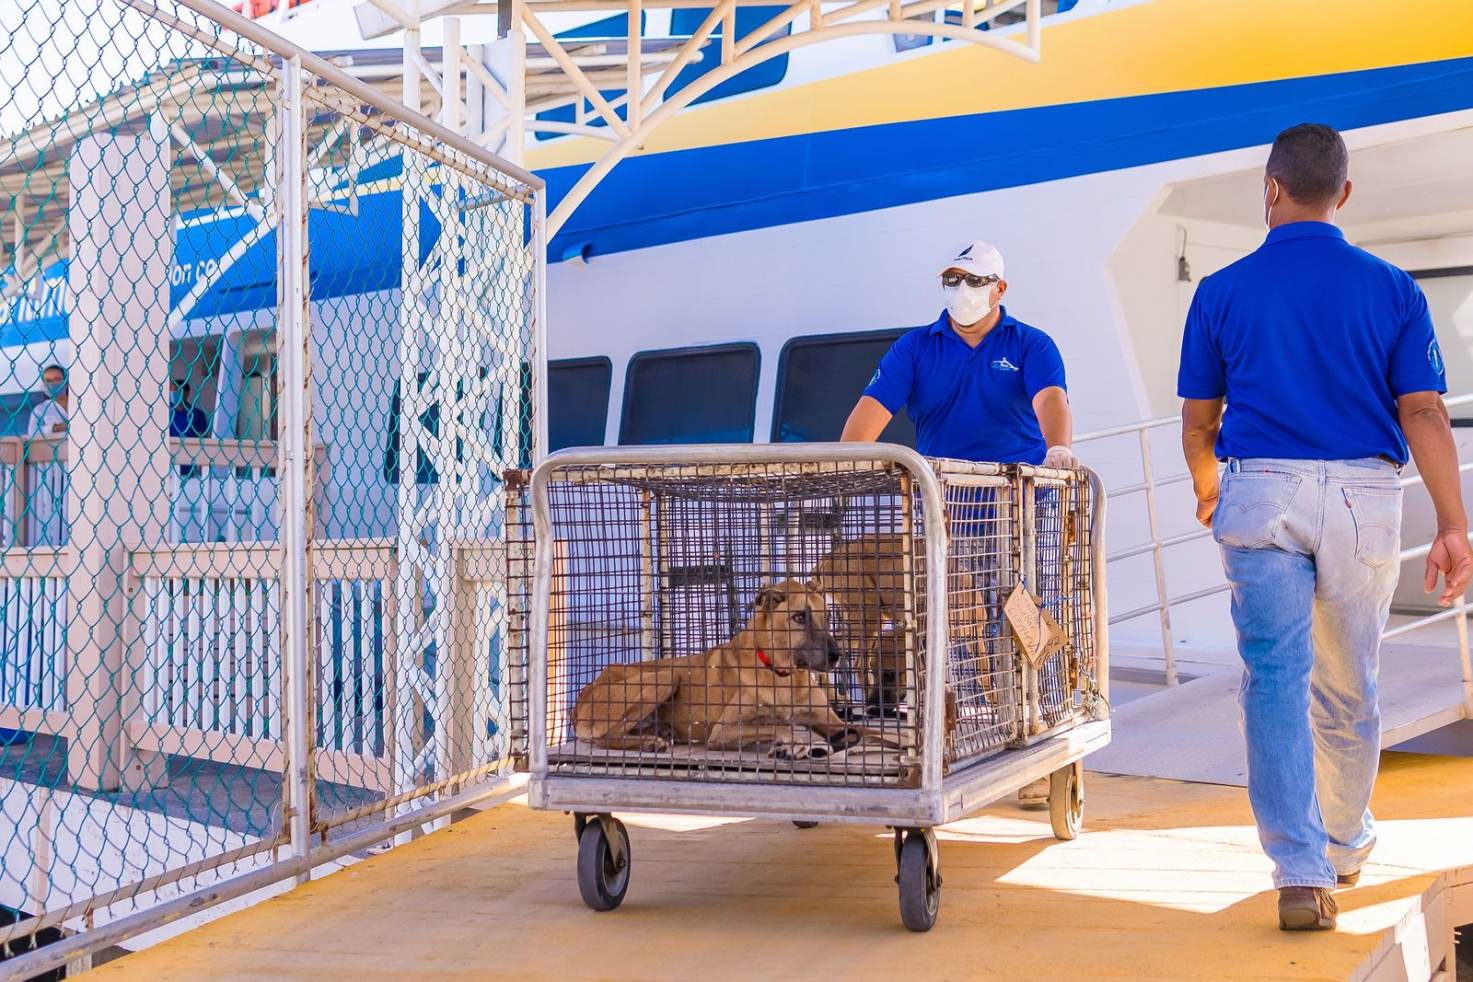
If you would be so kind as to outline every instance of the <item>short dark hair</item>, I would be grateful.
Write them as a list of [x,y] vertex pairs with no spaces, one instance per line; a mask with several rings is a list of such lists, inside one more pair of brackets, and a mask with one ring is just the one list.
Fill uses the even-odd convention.
[[1348,176],[1348,150],[1339,132],[1326,124],[1306,123],[1287,128],[1275,138],[1265,172],[1277,181],[1292,198],[1303,204],[1317,204],[1328,201],[1341,193]]
[[44,376],[48,372],[54,369],[60,372],[65,376],[67,373],[66,368],[57,363],[48,363],[42,370],[41,375]]

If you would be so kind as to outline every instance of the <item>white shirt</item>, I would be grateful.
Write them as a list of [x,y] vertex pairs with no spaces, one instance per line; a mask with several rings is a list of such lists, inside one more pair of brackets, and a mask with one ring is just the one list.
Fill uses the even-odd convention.
[[48,398],[37,404],[31,412],[28,433],[30,437],[59,436],[63,434],[52,431],[53,427],[59,423],[65,426],[68,422],[67,411],[54,399]]

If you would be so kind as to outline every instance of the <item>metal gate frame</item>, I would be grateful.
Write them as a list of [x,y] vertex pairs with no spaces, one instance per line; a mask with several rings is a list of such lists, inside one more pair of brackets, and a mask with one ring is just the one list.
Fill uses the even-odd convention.
[[[359,104],[406,128],[425,153],[452,164],[457,157],[484,167],[507,197],[522,200],[530,215],[530,247],[533,251],[531,327],[532,457],[539,460],[546,448],[546,185],[539,177],[502,159],[475,142],[386,97],[338,67],[211,0],[121,0],[126,5],[170,29],[219,49],[228,44],[200,24],[212,24],[280,59],[276,117],[277,149],[271,167],[277,180],[278,292],[281,429],[281,634],[285,767],[283,791],[286,832],[251,851],[274,851],[271,863],[91,928],[0,963],[0,979],[24,979],[65,966],[138,935],[289,879],[304,884],[315,868],[390,839],[418,832],[464,809],[507,799],[520,793],[520,782],[485,767],[453,775],[437,770],[431,783],[402,789],[383,802],[383,820],[329,841],[324,836],[314,846],[314,681],[312,577],[314,547],[312,417],[308,268],[309,168],[304,146],[310,99],[304,96],[304,75],[330,85]],[[146,881],[150,888],[192,876],[194,864]],[[171,9],[196,15],[202,20],[185,20]],[[415,807],[412,799],[439,795]]]

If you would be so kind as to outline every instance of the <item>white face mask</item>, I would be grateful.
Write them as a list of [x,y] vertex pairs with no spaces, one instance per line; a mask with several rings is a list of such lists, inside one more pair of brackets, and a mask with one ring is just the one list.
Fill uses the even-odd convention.
[[955,287],[942,287],[947,309],[954,324],[961,327],[971,326],[986,317],[994,307],[992,286],[972,287],[962,283]]
[[1273,185],[1271,195],[1268,185],[1265,185],[1264,196],[1264,223],[1266,228],[1271,228],[1271,218],[1272,208],[1277,202],[1279,195],[1280,188],[1276,179],[1269,178],[1269,182]]

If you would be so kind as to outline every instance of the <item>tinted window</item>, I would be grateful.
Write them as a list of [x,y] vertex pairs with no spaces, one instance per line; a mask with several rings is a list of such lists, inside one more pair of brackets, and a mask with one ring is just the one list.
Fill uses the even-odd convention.
[[[563,41],[575,41],[579,39],[628,39],[628,14],[620,14],[557,33],[554,37]],[[570,104],[535,114],[538,120],[572,123],[576,120],[575,106]],[[584,98],[584,121],[592,126],[603,126],[608,125]],[[625,93],[623,88],[599,91],[602,97],[611,102]],[[536,139],[545,141],[565,134],[550,132],[537,132]],[[621,119],[627,119],[627,107],[622,105],[615,108],[615,114]],[[643,35],[646,18],[641,13],[640,26]]]
[[44,393],[38,391],[9,394],[0,396],[0,437],[24,436],[28,435],[30,419],[33,408],[45,398]]
[[[776,442],[838,441],[847,417],[873,375],[882,355],[896,339],[905,333],[905,329],[792,339],[784,348],[779,365],[776,402],[771,439]],[[879,440],[914,447],[916,431],[904,409],[892,419]]]
[[[1454,268],[1413,272],[1426,298],[1429,311],[1441,345],[1449,394],[1455,396],[1473,391],[1473,346],[1463,340],[1473,336],[1473,268]],[[1473,426],[1473,407],[1459,406],[1450,411],[1456,423],[1465,427]]]
[[549,383],[548,392],[548,434],[550,451],[576,446],[602,446],[605,438],[612,370],[611,361],[605,357],[553,361],[548,362]]
[[[761,63],[718,85],[693,101],[694,105],[778,84],[785,76],[789,56],[784,54]],[[725,25],[718,24],[703,47],[699,58],[681,70],[665,93],[667,99],[703,75],[720,65],[720,39]],[[786,10],[785,6],[737,7],[734,19],[734,33],[738,41]],[[671,34],[676,37],[694,34],[710,13],[710,8],[688,8],[671,10]],[[791,34],[791,23],[772,33],[770,41]]]
[[[934,39],[931,35],[915,34],[893,34],[892,39],[896,52],[903,52],[931,45]],[[935,23],[935,15],[934,11],[914,16],[906,19]]]
[[740,344],[636,354],[630,361],[626,376],[620,434],[620,444],[711,443],[750,442],[753,438],[759,355],[756,345]]

